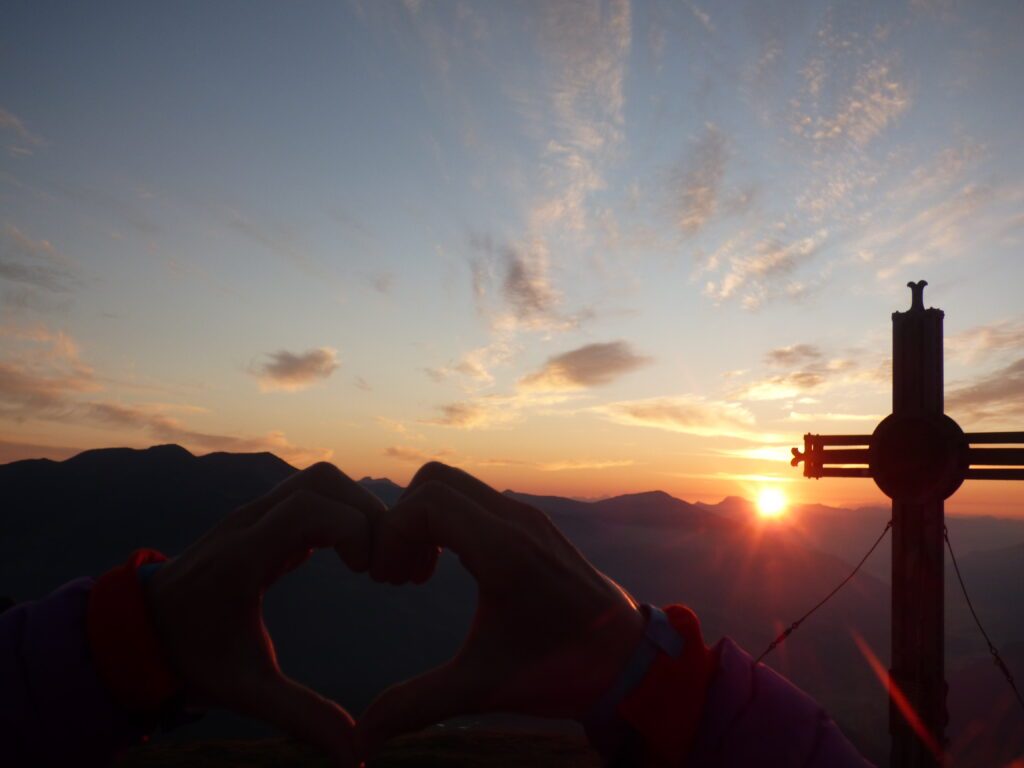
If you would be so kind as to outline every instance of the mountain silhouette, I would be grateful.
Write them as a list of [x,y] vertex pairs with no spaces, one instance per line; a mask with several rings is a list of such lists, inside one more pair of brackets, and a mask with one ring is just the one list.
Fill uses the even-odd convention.
[[[688,503],[659,491],[588,501],[505,492],[545,511],[583,553],[641,601],[657,604],[684,602],[697,610],[709,643],[728,633],[756,656],[782,630],[847,576],[887,521],[887,510],[840,510],[815,505],[793,508],[793,524],[761,524],[747,500],[734,497],[717,504]],[[296,470],[270,453],[193,455],[179,446],[165,445],[144,450],[110,449],[87,451],[64,461],[30,460],[0,466],[4,502],[0,514],[0,593],[20,600],[36,598],[79,575],[102,573],[141,545],[178,553],[231,509],[268,491]],[[429,584],[396,588],[347,571],[330,553],[321,553],[269,591],[264,608],[283,669],[299,680],[312,684],[358,714],[383,687],[444,661],[459,647],[471,620],[476,586],[454,558],[446,553]],[[888,750],[886,696],[851,638],[855,629],[885,662],[889,643],[887,560],[880,550],[873,556],[876,571],[865,570],[766,660],[824,704],[869,758],[883,763]],[[964,542],[960,564],[997,643],[1024,640],[1021,612],[1015,603],[1024,554],[1024,522],[956,517],[949,527]],[[991,720],[1000,729],[1024,728],[1024,721],[1010,713],[993,719],[986,710],[1001,692],[997,678],[978,688],[977,677],[957,676],[985,653],[953,584],[948,584],[950,698],[958,701],[956,728]],[[260,726],[220,713],[175,733],[175,738],[266,734]],[[359,482],[390,506],[403,490],[390,480],[366,477]],[[956,686],[974,680],[961,702]]]

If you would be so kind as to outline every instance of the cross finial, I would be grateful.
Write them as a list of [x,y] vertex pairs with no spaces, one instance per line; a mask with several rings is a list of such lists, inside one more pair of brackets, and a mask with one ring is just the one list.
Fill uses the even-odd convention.
[[909,311],[924,311],[923,296],[924,288],[929,284],[924,280],[916,282],[908,282],[908,286],[912,292],[912,305]]

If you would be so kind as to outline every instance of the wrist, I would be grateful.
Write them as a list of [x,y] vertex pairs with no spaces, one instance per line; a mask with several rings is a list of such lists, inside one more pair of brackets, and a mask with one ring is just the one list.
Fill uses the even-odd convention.
[[650,606],[642,607],[647,619],[643,637],[616,680],[582,720],[592,744],[607,761],[631,765],[681,765],[691,747],[703,709],[705,696],[716,665],[715,657],[705,646],[696,615],[686,607],[676,605],[663,610]]
[[124,710],[144,716],[158,715],[180,692],[182,685],[167,663],[159,637],[152,622],[144,581],[152,572],[152,567],[167,559],[155,550],[138,550],[124,563],[99,577],[91,590],[87,615],[87,630],[93,661],[99,675],[115,700]]

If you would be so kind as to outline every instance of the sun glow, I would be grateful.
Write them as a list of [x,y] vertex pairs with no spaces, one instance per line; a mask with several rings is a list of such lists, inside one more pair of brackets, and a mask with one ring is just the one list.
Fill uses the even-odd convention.
[[764,488],[759,492],[757,500],[757,510],[759,515],[763,518],[775,519],[781,516],[785,513],[788,503],[785,495],[779,488]]

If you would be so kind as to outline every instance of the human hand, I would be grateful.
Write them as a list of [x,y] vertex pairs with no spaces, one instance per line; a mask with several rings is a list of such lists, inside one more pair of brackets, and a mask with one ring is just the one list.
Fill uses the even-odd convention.
[[368,708],[357,726],[364,750],[372,751],[389,738],[461,714],[506,711],[555,718],[581,718],[612,683],[644,634],[645,619],[628,593],[592,566],[539,510],[507,497],[460,470],[430,462],[419,471],[397,505],[375,517],[370,577],[395,584],[428,579],[436,563],[439,546],[453,550],[478,583],[478,601],[472,625],[464,644],[454,658],[436,669],[385,690]]
[[186,701],[193,706],[226,708],[267,722],[294,736],[321,747],[340,765],[355,765],[352,718],[340,706],[285,676],[277,664],[274,646],[263,621],[262,596],[273,583],[306,560],[314,549],[332,547],[353,571],[365,571],[369,565],[370,518],[384,509],[375,497],[330,464],[319,463],[291,477],[266,496],[236,510],[174,560],[166,562],[146,584],[147,604],[156,630],[171,665],[183,681]]

